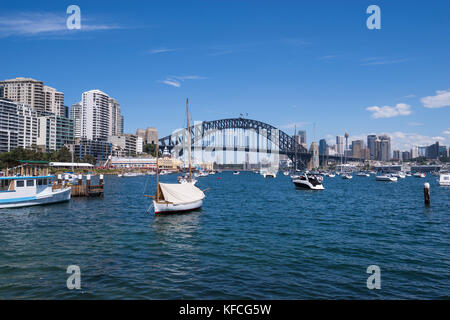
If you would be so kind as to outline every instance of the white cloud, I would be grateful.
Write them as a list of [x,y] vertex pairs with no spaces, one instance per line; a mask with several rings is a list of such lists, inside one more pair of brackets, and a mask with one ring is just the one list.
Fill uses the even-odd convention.
[[0,37],[15,36],[33,36],[45,34],[54,34],[67,33],[77,31],[93,31],[114,29],[118,29],[121,27],[117,25],[95,24],[89,24],[87,19],[81,14],[81,29],[77,30],[71,30],[67,29],[66,22],[67,16],[63,10],[60,14],[45,12],[22,12],[5,15],[5,14],[0,15]]
[[439,108],[443,107],[450,106],[450,89],[446,90],[437,90],[435,96],[431,96],[423,97],[421,101],[426,108]]
[[398,103],[395,107],[385,106],[382,107],[376,106],[367,107],[366,110],[372,112],[372,118],[378,119],[379,118],[390,118],[398,116],[404,116],[412,114],[411,110],[411,106],[407,104],[402,103]]
[[162,48],[156,48],[158,49],[153,49],[149,51],[150,54],[154,54],[163,53],[169,52],[176,51],[176,49]]
[[393,59],[381,57],[369,57],[371,58],[366,58],[361,60],[361,61],[365,62],[360,64],[363,66],[376,65],[380,65],[393,64],[402,63],[407,61],[410,59]]
[[162,83],[175,87],[179,88],[181,86],[180,82],[179,82],[175,80],[166,79],[166,80],[161,81]]
[[443,134],[450,135],[450,128],[447,130],[443,131]]
[[206,79],[206,77],[199,76],[195,75],[189,75],[185,76],[171,76],[166,78],[165,80],[159,82],[178,88],[181,87],[181,82],[185,81],[186,80],[197,80]]

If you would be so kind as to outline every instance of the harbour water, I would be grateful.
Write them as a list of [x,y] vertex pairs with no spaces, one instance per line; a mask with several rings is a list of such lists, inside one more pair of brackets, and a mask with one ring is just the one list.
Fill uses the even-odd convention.
[[[77,198],[65,203],[0,211],[0,299],[29,299],[433,299],[450,299],[450,188],[438,186],[433,175],[423,179],[408,177],[395,183],[376,182],[374,177],[355,177],[351,180],[324,177],[325,191],[308,191],[296,189],[288,177],[280,173],[276,179],[265,179],[260,175],[249,172],[233,175],[230,171],[198,179],[200,189],[209,189],[201,211],[184,214],[157,216],[147,210],[151,201],[142,194],[154,194],[156,178],[151,176],[123,178],[105,176],[105,193],[103,198]],[[381,290],[368,290],[366,268],[377,264],[381,270]],[[68,265],[78,265],[81,270],[81,290],[67,290]],[[423,205],[423,182],[431,183],[431,207]],[[160,176],[162,181],[176,181],[176,175]]]

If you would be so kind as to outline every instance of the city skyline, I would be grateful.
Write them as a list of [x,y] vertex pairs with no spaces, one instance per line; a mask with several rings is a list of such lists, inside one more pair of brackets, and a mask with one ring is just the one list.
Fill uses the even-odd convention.
[[[5,49],[0,54],[4,61],[22,60],[20,64],[5,64],[0,74],[1,80],[19,77],[35,78],[64,93],[67,107],[79,102],[82,92],[97,89],[107,93],[119,101],[125,120],[124,132],[135,133],[137,128],[156,127],[161,137],[184,125],[184,99],[190,97],[193,120],[211,120],[233,117],[248,113],[247,117],[269,123],[292,135],[294,127],[308,131],[308,144],[323,137],[332,143],[336,136],[349,132],[349,141],[366,139],[368,134],[389,135],[392,140],[392,150],[408,150],[413,146],[426,146],[437,141],[442,145],[449,145],[450,85],[448,74],[450,67],[446,54],[449,48],[448,42],[436,40],[445,38],[450,22],[444,17],[450,6],[447,2],[435,2],[425,7],[409,3],[407,15],[399,3],[379,2],[382,14],[382,30],[368,30],[365,25],[368,1],[344,7],[332,2],[318,4],[300,3],[280,5],[280,10],[265,3],[237,3],[225,6],[219,3],[176,3],[187,13],[180,16],[170,10],[170,4],[139,3],[140,11],[122,4],[103,5],[81,1],[82,30],[73,32],[65,28],[65,6],[44,1],[38,4],[30,2],[26,11],[11,3],[3,4],[0,40]],[[408,26],[413,20],[421,24],[420,33],[411,33]],[[14,17],[22,17],[22,25],[8,24]],[[34,53],[34,59],[26,59],[25,46]],[[215,15],[216,10],[224,10],[220,16]]]

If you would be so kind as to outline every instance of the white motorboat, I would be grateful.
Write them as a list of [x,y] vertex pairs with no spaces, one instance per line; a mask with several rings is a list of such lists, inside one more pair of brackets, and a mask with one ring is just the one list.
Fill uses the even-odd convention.
[[282,173],[286,176],[290,175],[289,174],[289,171],[285,171]]
[[357,176],[362,177],[370,177],[370,174],[366,172],[359,172],[358,171]]
[[397,173],[393,173],[392,176],[395,177],[402,179],[406,178],[406,174],[403,172],[395,172]]
[[[147,195],[147,197],[153,198],[154,214],[167,213],[174,213],[192,211],[201,208],[205,196],[203,191],[198,188],[192,183],[191,156],[191,142],[189,122],[189,117],[188,100],[186,100],[187,126],[186,130],[187,132],[187,144],[189,164],[189,176],[185,183],[173,184],[159,182],[159,173],[156,174],[157,184],[156,192],[155,196],[151,196]],[[157,154],[157,168],[159,168],[159,158]]]
[[321,177],[316,176],[312,175],[305,174],[297,177],[292,180],[296,187],[305,189],[314,190],[324,190]]
[[238,175],[241,173],[239,171],[235,171],[234,170],[233,175]]
[[[60,183],[55,182],[55,176],[49,175],[47,169],[45,174],[39,175],[33,175],[33,173],[37,173],[37,170],[29,170],[28,166],[24,175],[24,169],[21,169],[22,173],[20,174],[8,175],[8,169],[5,176],[0,177],[0,209],[5,208],[13,208],[30,206],[47,204],[61,202],[70,200],[71,194],[71,190],[70,183],[63,182],[60,176],[58,180]],[[25,162],[25,161],[21,164],[28,165],[38,163],[33,161]],[[39,162],[40,165],[46,162]]]
[[415,172],[413,176],[417,178],[424,178],[426,177],[426,173],[417,172],[416,174]]
[[179,181],[177,182],[181,184],[190,183],[194,185],[198,182],[197,181],[196,179],[189,179],[189,177],[187,176],[179,176],[177,180]]
[[264,171],[262,174],[264,178],[276,178],[276,172],[270,171]]
[[138,173],[134,172],[129,172],[125,173],[121,176],[126,177],[135,177],[139,175]]
[[116,176],[121,177],[123,176],[123,174],[119,174]]
[[330,173],[329,172],[328,177],[333,178],[336,176],[334,173]]
[[385,174],[383,175],[378,175],[374,178],[376,178],[376,181],[395,182],[398,180],[397,177],[395,177],[390,174]]
[[353,175],[349,173],[343,173],[342,175],[342,179],[346,179],[348,180],[353,178]]
[[450,173],[446,172],[447,173],[441,173],[439,177],[438,184],[441,186],[450,186]]

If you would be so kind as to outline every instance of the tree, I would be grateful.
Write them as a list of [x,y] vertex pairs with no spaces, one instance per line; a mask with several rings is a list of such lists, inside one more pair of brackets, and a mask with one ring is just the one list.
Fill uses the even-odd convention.
[[81,162],[86,162],[91,164],[94,165],[96,164],[97,160],[94,156],[88,154],[86,155],[81,159],[83,161]]
[[[154,157],[156,157],[156,151],[155,153],[156,145],[157,144],[145,144],[143,148],[143,152],[147,153]],[[160,151],[158,153],[159,157],[160,156],[162,155]]]

